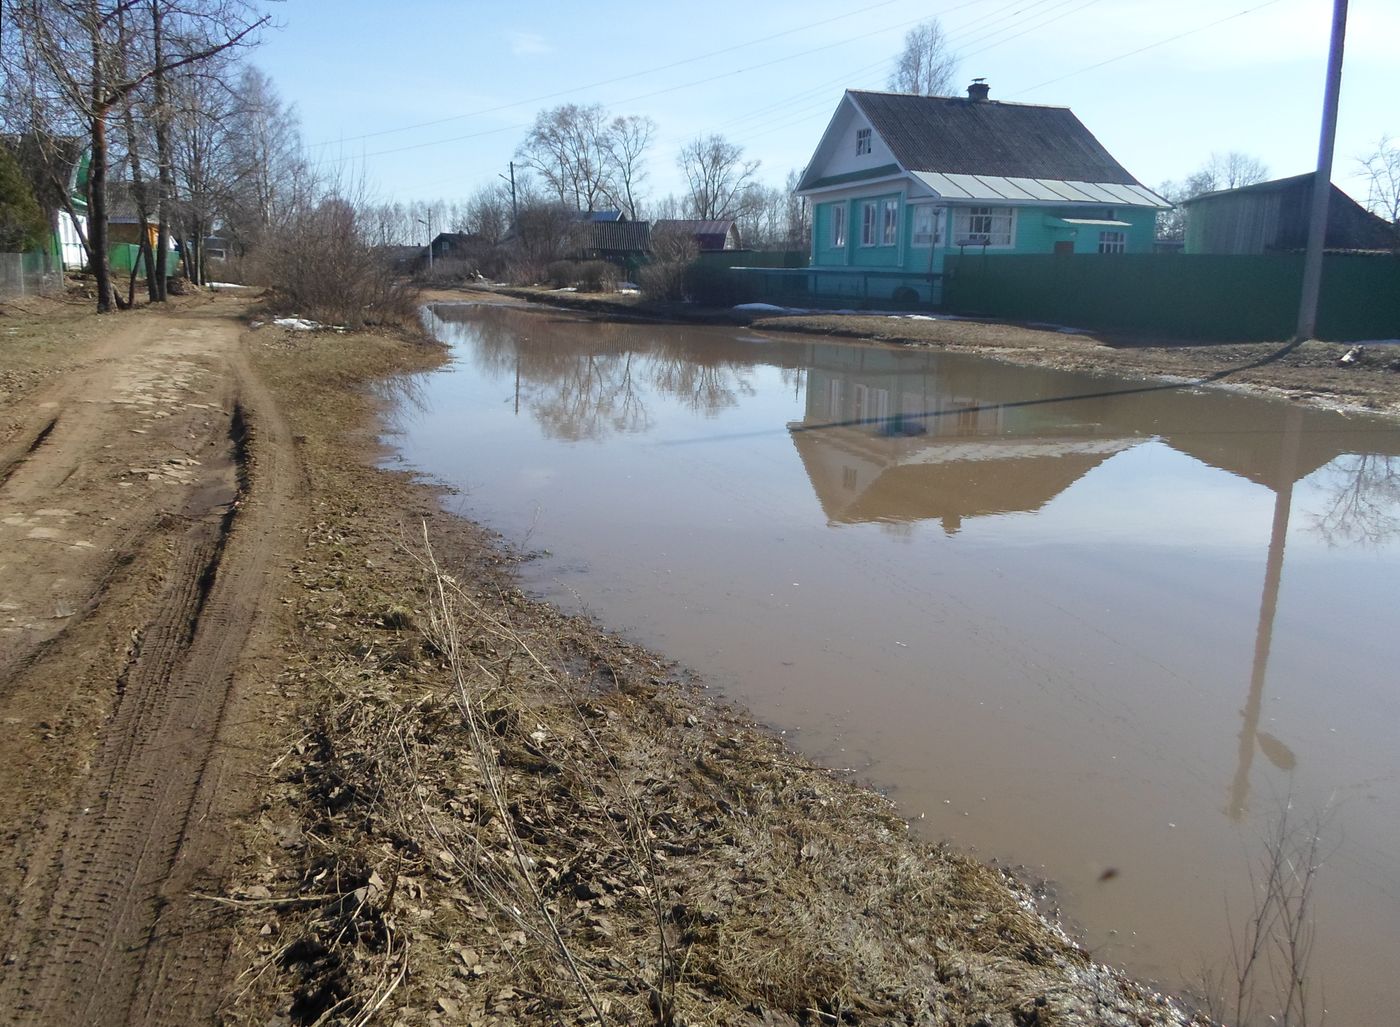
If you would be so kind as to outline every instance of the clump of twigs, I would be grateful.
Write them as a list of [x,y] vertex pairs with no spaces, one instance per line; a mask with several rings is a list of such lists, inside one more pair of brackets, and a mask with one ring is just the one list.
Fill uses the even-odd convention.
[[1265,1023],[1282,1027],[1306,1027],[1319,1022],[1320,988],[1312,973],[1312,957],[1315,934],[1315,884],[1325,860],[1322,838],[1328,819],[1327,810],[1298,822],[1290,799],[1285,799],[1262,839],[1261,850],[1248,869],[1255,903],[1243,918],[1229,918],[1229,966],[1201,971],[1200,995],[1204,1009],[1213,1019],[1227,1021],[1236,1027]]

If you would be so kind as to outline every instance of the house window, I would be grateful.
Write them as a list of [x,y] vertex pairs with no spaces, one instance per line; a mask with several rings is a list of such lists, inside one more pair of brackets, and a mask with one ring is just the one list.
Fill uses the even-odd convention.
[[883,201],[882,213],[883,212],[881,231],[881,245],[892,246],[897,243],[898,230],[899,205],[897,200],[892,199]]
[[861,246],[874,246],[877,242],[877,204],[872,201],[862,203],[862,219]]
[[913,243],[917,246],[934,246],[934,209],[929,204],[925,203],[914,208],[914,234]]
[[926,247],[936,244],[936,212],[934,206],[925,204],[913,207],[912,242],[913,246]]
[[843,248],[846,243],[846,207],[843,202],[832,206],[831,231],[831,247],[836,248]]
[[1013,243],[1014,211],[1009,207],[964,207],[957,210],[955,224],[955,242],[959,244],[1010,247]]
[[1098,252],[1102,254],[1117,253],[1126,253],[1126,233],[1122,231],[1101,231],[1099,235]]
[[871,139],[872,141],[872,130],[869,128],[858,129],[856,136],[856,155],[866,155],[872,153]]

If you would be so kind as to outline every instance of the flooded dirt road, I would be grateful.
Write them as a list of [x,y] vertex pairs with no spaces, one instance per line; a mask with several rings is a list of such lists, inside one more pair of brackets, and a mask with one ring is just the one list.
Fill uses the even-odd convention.
[[461,490],[449,503],[544,557],[525,568],[530,584],[570,608],[581,608],[695,669],[814,756],[889,791],[922,832],[1044,874],[1089,950],[1175,989],[1228,962],[1229,928],[1255,906],[1248,870],[1270,825],[1290,801],[1295,824],[1321,816],[1327,861],[1318,880],[1315,974],[1332,1023],[1384,1022],[1390,1015],[1390,973],[1400,955],[1400,697],[1395,688],[1394,588],[1400,566],[1400,433],[1395,424],[1214,391],[1171,389],[907,350],[773,339],[729,330],[587,323],[557,312],[438,306],[433,328],[456,349],[451,370],[415,381],[399,407],[396,443],[407,462]]

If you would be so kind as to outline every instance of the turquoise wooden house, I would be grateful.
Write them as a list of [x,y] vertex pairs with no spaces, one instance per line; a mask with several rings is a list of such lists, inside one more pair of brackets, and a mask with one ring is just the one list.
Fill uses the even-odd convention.
[[1108,255],[1152,252],[1157,212],[1171,204],[1141,184],[1118,163],[1068,108],[990,101],[987,84],[976,81],[965,97],[938,97],[852,90],[845,92],[796,190],[813,208],[812,246],[806,286],[811,294],[938,302],[944,258],[951,254],[1087,253]]

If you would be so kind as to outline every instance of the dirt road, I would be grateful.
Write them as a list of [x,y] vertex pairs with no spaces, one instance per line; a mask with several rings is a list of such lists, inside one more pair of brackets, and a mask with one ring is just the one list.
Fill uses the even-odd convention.
[[166,314],[144,313],[103,319],[65,347],[63,377],[6,397],[0,413],[0,715],[6,749],[0,765],[0,822],[11,858],[0,861],[0,1010],[6,1023],[119,1025],[207,1022],[223,996],[228,943],[223,906],[197,896],[217,893],[237,854],[233,828],[261,792],[244,771],[257,740],[259,658],[279,628],[261,602],[300,497],[287,429],[243,358],[234,301],[220,300]]

